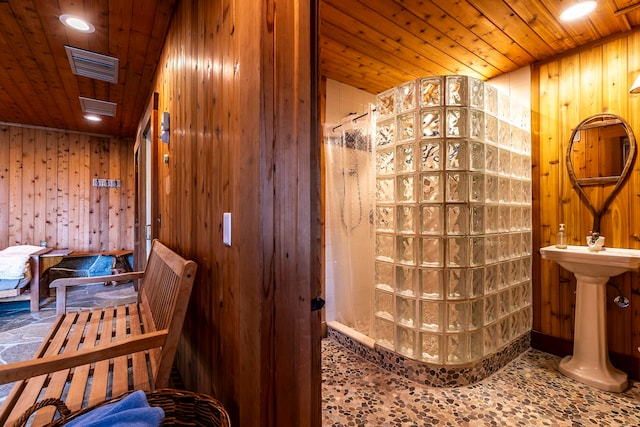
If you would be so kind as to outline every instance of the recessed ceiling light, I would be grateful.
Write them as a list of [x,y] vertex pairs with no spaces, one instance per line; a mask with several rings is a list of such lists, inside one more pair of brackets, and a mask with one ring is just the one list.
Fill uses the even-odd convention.
[[84,116],[87,120],[95,122],[99,122],[102,121],[101,117],[92,114],[88,114]]
[[570,6],[561,13],[560,19],[564,21],[570,21],[578,19],[583,17],[589,14],[595,9],[597,5],[597,1],[593,0],[588,0],[584,1],[580,1]]
[[68,14],[62,14],[59,18],[62,23],[68,27],[78,31],[88,33],[92,33],[95,31],[95,27],[90,23],[83,19],[77,16]]

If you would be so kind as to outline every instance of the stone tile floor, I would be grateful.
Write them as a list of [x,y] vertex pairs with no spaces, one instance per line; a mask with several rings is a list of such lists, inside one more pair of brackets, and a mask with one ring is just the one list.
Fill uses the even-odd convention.
[[[330,426],[449,426],[640,426],[640,384],[634,383],[625,393],[608,393],[576,382],[561,375],[557,369],[559,358],[533,349],[527,351],[491,377],[471,386],[455,388],[439,388],[427,387],[390,373],[362,359],[330,339],[324,339],[322,343],[322,383],[323,426]],[[31,358],[55,318],[55,302],[47,301],[39,312],[29,313],[28,303],[0,303],[0,363],[8,363]],[[78,287],[70,293],[68,301],[71,308],[97,307],[136,299],[131,283],[115,287],[106,287],[99,285]],[[11,385],[0,386],[0,402],[5,399]]]

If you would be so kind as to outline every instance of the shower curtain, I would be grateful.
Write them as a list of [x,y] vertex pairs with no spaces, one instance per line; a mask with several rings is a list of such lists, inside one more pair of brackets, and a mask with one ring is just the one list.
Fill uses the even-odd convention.
[[374,281],[374,235],[373,216],[375,200],[375,176],[370,113],[353,120],[349,118],[340,125],[326,125],[324,134],[325,196],[326,288],[327,310],[327,321],[335,320],[366,335],[371,333],[373,287]]

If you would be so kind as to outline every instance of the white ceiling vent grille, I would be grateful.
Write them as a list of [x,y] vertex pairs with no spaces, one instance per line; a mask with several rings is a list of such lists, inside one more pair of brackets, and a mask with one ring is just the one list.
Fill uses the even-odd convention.
[[116,103],[89,98],[79,97],[80,102],[83,112],[88,114],[92,114],[115,117],[117,104]]
[[119,62],[118,58],[108,56],[89,51],[68,46],[65,47],[71,68],[74,74],[105,81],[113,83],[118,83],[118,72]]

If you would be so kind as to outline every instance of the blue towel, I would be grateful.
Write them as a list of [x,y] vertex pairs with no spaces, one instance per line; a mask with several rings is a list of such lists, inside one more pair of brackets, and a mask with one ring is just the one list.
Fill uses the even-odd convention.
[[119,401],[102,406],[92,410],[64,425],[68,427],[155,427],[160,426],[164,418],[164,412],[162,408],[158,407],[149,407],[144,391],[137,391],[130,394],[123,399]]

